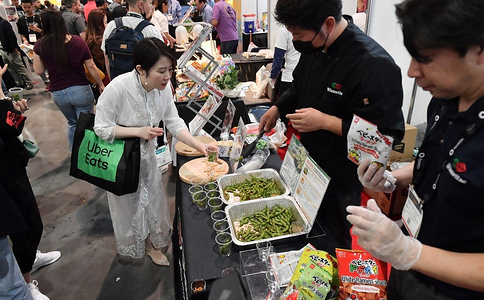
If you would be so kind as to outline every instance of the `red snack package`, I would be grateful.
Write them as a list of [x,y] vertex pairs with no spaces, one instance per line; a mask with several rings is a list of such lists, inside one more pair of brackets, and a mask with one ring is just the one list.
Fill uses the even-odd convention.
[[335,249],[339,267],[339,293],[339,300],[383,300],[387,299],[386,287],[387,285],[387,264],[375,258],[366,251],[356,250]]

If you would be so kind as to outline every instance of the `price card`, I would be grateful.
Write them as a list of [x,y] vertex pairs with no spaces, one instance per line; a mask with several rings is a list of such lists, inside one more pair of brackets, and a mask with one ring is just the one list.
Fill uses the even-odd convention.
[[409,233],[412,237],[417,238],[422,223],[423,217],[423,204],[421,200],[416,193],[412,184],[409,188],[409,192],[402,214],[402,220],[405,227]]

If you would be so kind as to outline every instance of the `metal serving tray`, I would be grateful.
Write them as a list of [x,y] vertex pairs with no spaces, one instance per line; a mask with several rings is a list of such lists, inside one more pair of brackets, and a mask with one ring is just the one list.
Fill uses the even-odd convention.
[[[243,246],[253,245],[261,241],[269,241],[278,240],[301,235],[307,234],[311,227],[302,211],[293,198],[288,196],[280,196],[276,197],[241,202],[237,205],[230,205],[225,208],[227,219],[229,223],[232,240],[236,245]],[[303,222],[305,228],[302,232],[287,234],[281,236],[247,242],[243,242],[237,239],[233,223],[246,216],[262,210],[267,206],[271,208],[277,205],[281,205],[291,209],[297,221]]]
[[227,186],[243,182],[252,175],[253,176],[266,179],[275,179],[277,187],[285,192],[277,197],[289,195],[290,191],[288,187],[284,182],[277,171],[268,167],[267,169],[262,169],[250,171],[243,173],[238,173],[230,174],[219,177],[217,181],[221,197],[223,202],[228,205],[238,205],[247,202],[251,202],[258,199],[247,200],[243,202],[230,202],[226,199],[224,194],[223,189]]

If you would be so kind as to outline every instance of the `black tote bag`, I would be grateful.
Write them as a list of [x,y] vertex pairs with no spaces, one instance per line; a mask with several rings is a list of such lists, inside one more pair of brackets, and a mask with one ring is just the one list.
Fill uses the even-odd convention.
[[89,114],[81,113],[77,125],[74,138],[71,159],[70,175],[91,183],[118,196],[135,192],[138,188],[140,165],[140,138],[115,139],[113,143],[108,143],[97,136],[93,130],[95,114]]

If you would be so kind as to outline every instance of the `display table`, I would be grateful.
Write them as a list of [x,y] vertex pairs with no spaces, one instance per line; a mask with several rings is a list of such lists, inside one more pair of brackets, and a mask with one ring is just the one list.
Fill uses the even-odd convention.
[[236,67],[239,71],[238,77],[239,81],[244,82],[251,81],[255,81],[257,72],[261,67],[266,65],[272,62],[272,59],[267,59],[263,57],[255,56],[250,56],[248,59],[241,54],[230,54],[234,62]]
[[[226,268],[234,268],[240,271],[239,251],[256,248],[254,246],[242,247],[232,244],[232,254],[228,257],[222,257],[216,252],[215,237],[209,210],[200,211],[196,205],[192,203],[190,195],[188,191],[189,185],[181,181],[177,175],[176,186],[176,202],[174,231],[179,234],[174,240],[173,251],[175,267],[175,283],[176,299],[187,299],[190,295],[190,284],[193,280],[200,279],[210,282],[221,277],[222,270]],[[335,247],[325,243],[329,236],[307,239],[304,235],[287,239],[274,241],[272,244],[277,252],[300,249],[309,242],[318,248],[323,250],[327,247]],[[282,162],[277,154],[272,153],[263,167],[279,170]],[[180,166],[192,158],[177,155]],[[315,227],[310,235],[318,235],[322,231]],[[250,300],[250,293],[245,285],[246,292]]]

